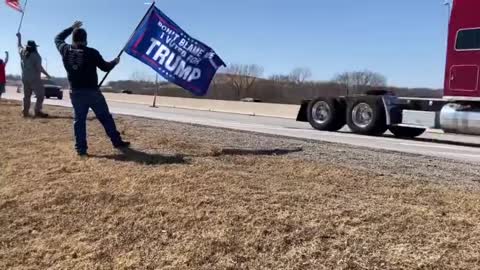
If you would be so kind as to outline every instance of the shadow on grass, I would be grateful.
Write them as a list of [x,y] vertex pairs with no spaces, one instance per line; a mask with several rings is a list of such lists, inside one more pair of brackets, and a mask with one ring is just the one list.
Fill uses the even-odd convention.
[[[130,148],[120,149],[121,154],[107,155],[91,155],[92,158],[104,158],[122,162],[133,162],[144,165],[157,165],[180,164],[185,164],[189,162],[184,158],[188,156],[179,154],[170,156],[159,154],[151,154]],[[196,156],[189,156],[193,158],[211,156],[215,157],[224,156],[280,156],[303,151],[302,147],[293,149],[273,149],[269,150],[261,149],[257,150],[253,149],[222,149],[211,154]]]
[[[49,115],[49,117],[44,119],[49,120],[47,119],[55,120],[59,119],[62,120],[60,119],[74,120],[74,117],[71,115]],[[94,117],[89,117],[85,120],[90,121],[96,120],[96,118]]]
[[182,155],[169,156],[158,154],[151,154],[129,148],[119,150],[122,152],[119,154],[112,155],[96,156],[92,155],[91,157],[98,158],[104,158],[113,160],[117,161],[128,162],[133,162],[144,165],[158,165],[179,164],[183,164],[188,163]]
[[302,148],[286,149],[239,149],[225,148],[227,149],[222,149],[214,153],[213,156],[247,156],[251,155],[256,156],[280,156],[298,152],[302,152],[303,150]]

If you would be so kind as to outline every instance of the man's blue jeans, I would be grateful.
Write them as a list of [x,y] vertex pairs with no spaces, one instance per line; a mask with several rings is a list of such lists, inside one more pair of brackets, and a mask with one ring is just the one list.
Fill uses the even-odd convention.
[[89,109],[91,108],[103,126],[113,145],[116,145],[122,141],[120,134],[117,130],[115,123],[109,111],[109,108],[103,95],[99,90],[93,89],[78,89],[73,91],[70,95],[74,111],[74,130],[76,143],[75,148],[79,154],[86,154],[88,147],[87,143],[86,122]]

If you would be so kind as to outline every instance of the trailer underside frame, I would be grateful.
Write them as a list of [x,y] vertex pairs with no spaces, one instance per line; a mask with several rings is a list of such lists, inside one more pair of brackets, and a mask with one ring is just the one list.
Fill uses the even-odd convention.
[[[458,129],[468,133],[477,132],[477,126],[480,126],[480,102],[463,100],[453,101],[441,98],[398,97],[386,92],[373,94],[330,97],[321,97],[311,100],[303,100],[296,121],[309,122],[313,128],[325,131],[336,131],[347,125],[355,133],[366,135],[380,135],[389,130],[399,137],[415,137],[420,135],[430,128],[442,129],[441,117],[445,116],[452,117],[459,112],[469,119],[470,123],[461,123],[461,119],[451,119],[446,121],[449,131],[453,132]],[[416,113],[428,115],[428,121],[421,123],[407,119]],[[478,109],[478,114],[471,114]]]

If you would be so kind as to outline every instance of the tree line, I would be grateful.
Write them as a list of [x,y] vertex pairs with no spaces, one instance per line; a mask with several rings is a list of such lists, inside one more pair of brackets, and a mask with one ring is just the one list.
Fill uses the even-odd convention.
[[[342,72],[336,75],[329,81],[312,81],[312,71],[306,67],[297,67],[287,74],[274,74],[264,78],[264,68],[258,65],[231,64],[226,68],[221,69],[214,78],[206,97],[196,97],[189,93],[170,83],[163,81],[156,84],[153,76],[137,71],[133,72],[128,80],[110,81],[102,90],[107,92],[128,93],[148,95],[158,94],[162,96],[200,98],[227,100],[250,100],[274,103],[298,104],[304,99],[309,99],[321,96],[333,96],[359,94],[372,90],[385,90],[393,92],[399,96],[422,97],[442,97],[442,89],[388,87],[386,76],[380,73],[367,70]],[[68,89],[68,82],[66,78],[53,78],[54,82]],[[6,80],[20,80],[19,76],[8,75]]]

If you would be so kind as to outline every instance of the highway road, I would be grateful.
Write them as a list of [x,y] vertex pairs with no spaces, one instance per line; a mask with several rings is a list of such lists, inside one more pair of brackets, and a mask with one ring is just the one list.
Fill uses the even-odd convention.
[[[431,156],[441,158],[458,160],[471,163],[480,164],[480,136],[470,136],[435,133],[427,133],[418,139],[412,140],[397,139],[388,135],[381,137],[362,136],[350,133],[345,129],[340,132],[321,132],[312,129],[308,123],[297,122],[291,119],[256,116],[185,109],[163,107],[153,108],[146,105],[108,101],[112,113],[187,123],[224,128],[304,139],[345,144],[362,147],[409,153],[419,155]],[[67,93],[64,100],[58,100],[54,99],[46,100],[45,104],[69,107],[71,106]],[[3,98],[15,100],[21,100],[23,96],[9,88]]]

